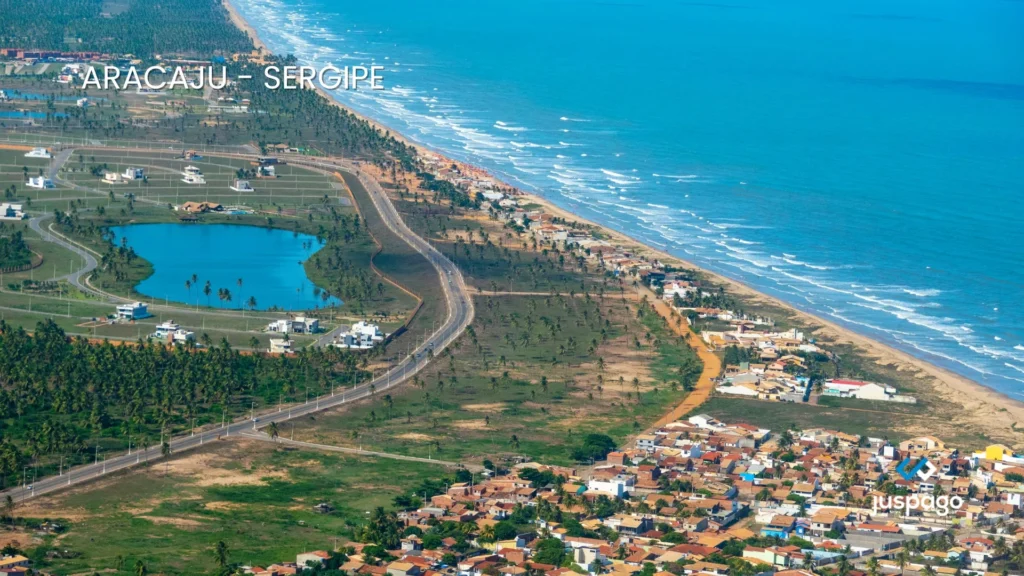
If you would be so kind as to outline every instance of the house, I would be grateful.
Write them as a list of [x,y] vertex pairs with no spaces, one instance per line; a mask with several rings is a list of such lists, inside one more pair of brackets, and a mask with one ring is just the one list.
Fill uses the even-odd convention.
[[160,339],[166,339],[172,336],[176,331],[180,330],[180,326],[172,320],[169,320],[157,325],[153,337]]
[[627,474],[618,474],[613,477],[608,479],[598,479],[592,478],[588,481],[587,486],[588,490],[606,493],[618,498],[621,498],[632,490],[635,485],[635,476]]
[[232,190],[238,192],[253,192],[254,190],[250,184],[249,180],[235,180],[233,185],[229,187]]
[[410,562],[396,561],[387,565],[387,576],[419,576],[421,573],[419,566]]
[[296,564],[301,567],[306,567],[310,565],[323,565],[332,556],[327,552],[322,550],[312,551],[312,552],[297,554],[296,557]]
[[206,184],[205,177],[204,177],[200,169],[191,165],[187,165],[183,171],[183,177],[181,181],[187,184]]
[[144,178],[144,170],[141,168],[128,167],[124,172],[121,177],[126,180],[140,180]]
[[103,175],[103,181],[107,183],[113,184],[122,182],[122,177],[119,173],[111,171],[106,171]]
[[133,320],[150,317],[148,311],[147,304],[140,302],[133,302],[135,303],[117,305],[116,309],[117,317],[124,320]]
[[4,203],[0,203],[0,219],[11,220],[21,220],[27,217],[23,211],[23,206],[20,204]]
[[173,332],[172,337],[172,342],[176,344],[185,344],[195,341],[195,336],[194,332],[182,329],[178,329]]
[[52,158],[50,152],[45,148],[34,148],[27,153],[23,156],[30,158],[39,158],[48,159]]
[[361,321],[352,325],[350,330],[339,333],[332,344],[333,345],[340,348],[359,349],[369,349],[379,342],[383,342],[386,336],[380,329],[378,325]]
[[30,177],[26,184],[29,188],[44,189],[50,189],[55,187],[53,182],[48,178],[41,176],[35,177]]
[[181,205],[181,210],[182,210],[188,213],[204,213],[210,211],[222,211],[223,208],[221,204],[210,202],[197,202],[189,201]]
[[269,350],[272,353],[289,354],[293,352],[292,344],[291,341],[283,339],[275,339],[271,338]]
[[772,519],[766,526],[761,529],[761,535],[766,536],[779,538],[786,541],[795,528],[797,518],[785,515],[775,515]]
[[283,319],[274,321],[268,324],[267,331],[279,333],[314,333],[319,331],[319,323],[318,319],[303,317],[300,316],[293,319]]
[[829,379],[824,383],[821,395],[845,398],[854,398],[864,400],[887,401],[910,403],[916,403],[916,398],[911,396],[899,395],[894,387],[871,382],[843,379]]
[[742,557],[753,565],[764,564],[771,566],[777,566],[788,567],[790,562],[789,556],[776,547],[764,548],[749,546],[742,551]]
[[824,537],[826,533],[842,531],[843,523],[837,514],[827,509],[821,509],[811,517],[811,524],[810,528],[813,536]]

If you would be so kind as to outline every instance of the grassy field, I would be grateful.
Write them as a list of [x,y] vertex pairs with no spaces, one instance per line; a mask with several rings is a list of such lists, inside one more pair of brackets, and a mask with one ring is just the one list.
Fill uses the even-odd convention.
[[[112,193],[117,198],[127,193],[135,194],[137,198],[176,205],[189,201],[205,201],[234,206],[243,206],[271,212],[309,205],[337,204],[344,188],[333,178],[294,166],[280,165],[276,167],[277,178],[258,178],[251,175],[239,175],[239,171],[252,171],[253,167],[248,160],[208,156],[198,159],[188,160],[182,159],[180,150],[164,154],[130,151],[102,151],[88,150],[74,155],[62,169],[61,176],[74,183]],[[145,181],[141,180],[113,184],[107,183],[92,173],[94,169],[123,173],[128,167],[143,168],[146,176]],[[201,169],[206,184],[187,184],[182,181],[182,171],[187,166],[194,166]],[[254,191],[238,192],[230,189],[236,179],[249,180]]]
[[571,464],[570,451],[587,432],[605,433],[620,441],[651,423],[686,395],[682,387],[674,383],[673,366],[694,353],[658,323],[636,320],[636,304],[616,298],[586,300],[582,297],[500,296],[476,298],[477,316],[470,332],[459,340],[451,356],[438,357],[413,385],[298,425],[294,437],[317,442],[378,448],[386,451],[468,461],[524,454],[545,463]]
[[[19,517],[61,519],[71,527],[65,535],[41,538],[26,533],[6,534],[8,541],[15,539],[38,560],[49,550],[58,549],[82,556],[39,562],[33,565],[59,575],[115,569],[121,556],[126,572],[140,559],[151,573],[182,574],[206,574],[218,571],[211,551],[216,541],[224,541],[230,550],[230,561],[265,566],[274,562],[293,561],[296,553],[318,549],[330,549],[352,537],[354,527],[361,524],[366,512],[379,505],[388,508],[395,495],[407,494],[424,479],[445,477],[445,468],[433,465],[284,449],[264,442],[225,441],[223,445],[164,461],[153,461],[146,470],[130,473],[52,497],[39,499],[16,510]],[[331,514],[316,514],[311,506],[324,501],[336,508]]]

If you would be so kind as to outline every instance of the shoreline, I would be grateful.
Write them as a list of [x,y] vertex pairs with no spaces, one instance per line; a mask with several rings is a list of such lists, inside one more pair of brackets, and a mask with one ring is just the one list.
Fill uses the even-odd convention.
[[[344,105],[318,86],[317,91],[331,103],[416,150],[455,164],[468,173],[483,175],[514,190],[518,197],[537,204],[555,216],[589,225],[607,235],[614,241],[648,256],[698,271],[711,281],[724,285],[736,295],[781,308],[802,323],[815,327],[814,335],[840,345],[850,345],[861,350],[868,359],[880,365],[893,367],[900,373],[911,373],[916,384],[929,387],[940,399],[960,408],[959,415],[968,423],[979,426],[987,434],[994,433],[1014,447],[1024,447],[1024,439],[1015,427],[1018,422],[1024,423],[1024,402],[959,374],[832,321],[802,310],[787,302],[759,291],[741,282],[697,265],[644,243],[623,232],[588,220],[559,206],[552,200],[537,193],[524,191],[478,166],[451,158],[446,154],[410,140],[395,130]],[[234,24],[249,35],[257,50],[270,52],[257,32],[241,15],[229,0],[221,0]]]

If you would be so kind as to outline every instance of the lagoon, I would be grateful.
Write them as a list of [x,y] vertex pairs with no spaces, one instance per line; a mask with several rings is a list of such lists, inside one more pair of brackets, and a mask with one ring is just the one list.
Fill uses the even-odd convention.
[[[302,264],[322,247],[315,236],[277,229],[241,225],[151,224],[137,224],[110,228],[118,246],[124,238],[137,254],[153,265],[154,273],[135,287],[138,292],[155,299],[233,309],[248,307],[250,297],[255,298],[257,309],[311,310],[317,307],[340,304],[340,300],[332,297],[325,301],[307,276]],[[231,301],[219,299],[219,289],[228,289],[231,295]],[[202,292],[206,282],[210,283],[211,292],[208,297]],[[192,279],[193,273],[199,280],[187,288],[185,282]]]

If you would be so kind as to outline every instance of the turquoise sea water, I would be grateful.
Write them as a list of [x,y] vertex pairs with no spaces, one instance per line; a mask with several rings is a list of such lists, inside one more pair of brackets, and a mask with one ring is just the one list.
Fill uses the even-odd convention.
[[304,64],[384,64],[385,92],[339,92],[337,99],[422,143],[483,166],[578,213],[1002,391],[1024,396],[1024,234],[1018,222],[1024,184],[1024,2],[1003,0],[708,1],[604,0],[376,0],[231,0],[274,52],[295,54]]
[[[135,252],[153,264],[155,273],[137,286],[136,291],[156,299],[227,308],[248,308],[249,297],[256,297],[256,309],[310,310],[341,302],[333,297],[325,301],[314,293],[314,285],[307,277],[302,263],[321,247],[315,236],[253,226],[226,225],[142,224],[110,228],[118,245],[125,239]],[[218,291],[223,288],[231,291],[232,301],[223,301],[218,298]],[[194,274],[198,276],[198,282],[189,289],[184,284]],[[211,286],[210,298],[203,294],[203,287],[208,280]],[[240,287],[237,282],[240,277],[243,281]]]

